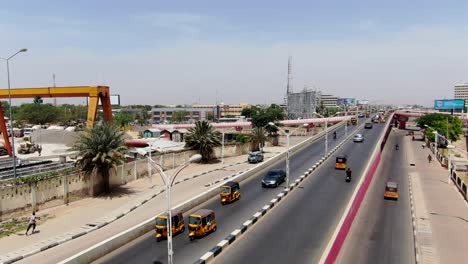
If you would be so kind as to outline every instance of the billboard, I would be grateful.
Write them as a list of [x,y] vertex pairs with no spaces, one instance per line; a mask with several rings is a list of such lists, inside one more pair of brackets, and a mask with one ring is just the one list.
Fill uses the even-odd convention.
[[357,100],[357,104],[360,105],[368,105],[369,104],[369,100]]
[[435,100],[434,103],[434,109],[437,110],[443,110],[460,109],[464,109],[465,105],[465,100],[463,99],[457,99],[447,100],[443,99],[445,100]]
[[347,105],[355,105],[356,103],[356,99],[354,98],[344,98],[343,101],[344,104]]

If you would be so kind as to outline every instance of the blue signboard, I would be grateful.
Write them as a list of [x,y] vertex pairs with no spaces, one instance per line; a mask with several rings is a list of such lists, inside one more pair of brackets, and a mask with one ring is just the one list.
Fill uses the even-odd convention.
[[454,99],[452,100],[435,100],[434,103],[434,109],[439,110],[443,110],[460,109],[464,109],[465,105],[465,100],[463,99]]
[[347,105],[355,105],[356,103],[356,99],[354,98],[344,98],[343,101],[344,99],[344,104]]

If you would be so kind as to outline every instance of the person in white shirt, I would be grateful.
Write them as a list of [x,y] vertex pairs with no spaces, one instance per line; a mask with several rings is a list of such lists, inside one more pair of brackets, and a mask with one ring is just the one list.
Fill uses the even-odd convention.
[[36,226],[36,220],[40,218],[36,217],[35,212],[33,212],[29,219],[29,224],[26,232],[25,235],[28,235],[28,232],[32,226],[32,229],[33,227],[31,235],[32,234],[33,234],[35,230]]

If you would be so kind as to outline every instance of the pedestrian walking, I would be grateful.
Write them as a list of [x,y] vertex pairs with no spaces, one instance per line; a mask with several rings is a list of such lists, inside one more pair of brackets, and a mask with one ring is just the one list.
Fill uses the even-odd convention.
[[35,212],[33,212],[29,219],[29,224],[27,229],[25,235],[28,235],[28,232],[32,226],[32,230],[31,234],[33,234],[35,230],[36,226],[36,221],[41,218],[37,217],[36,218]]
[[429,163],[431,163],[432,159],[432,156],[429,154],[427,158]]

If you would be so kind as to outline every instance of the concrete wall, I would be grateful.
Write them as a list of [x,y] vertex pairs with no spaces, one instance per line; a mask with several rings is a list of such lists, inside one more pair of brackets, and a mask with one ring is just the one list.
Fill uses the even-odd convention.
[[[97,176],[93,177],[80,173],[75,175],[59,176],[41,181],[35,186],[27,184],[7,187],[0,189],[0,216],[17,211],[31,208],[36,209],[42,209],[46,208],[46,203],[53,200],[64,201],[61,203],[67,203],[71,200],[69,198],[72,194],[75,200],[91,195],[98,190],[99,184],[102,184],[101,177]],[[135,161],[123,164],[112,170],[110,180],[111,188],[116,187],[149,175],[148,163],[148,159],[141,159]],[[153,161],[161,163],[164,170],[170,170],[186,162],[192,155],[197,154],[197,151],[191,150],[186,150],[152,156]],[[245,154],[249,151],[248,144],[243,145],[228,143],[225,147],[224,153],[225,157],[234,156]],[[215,157],[221,157],[221,146],[215,149]],[[152,174],[158,173],[153,166],[150,170]]]

